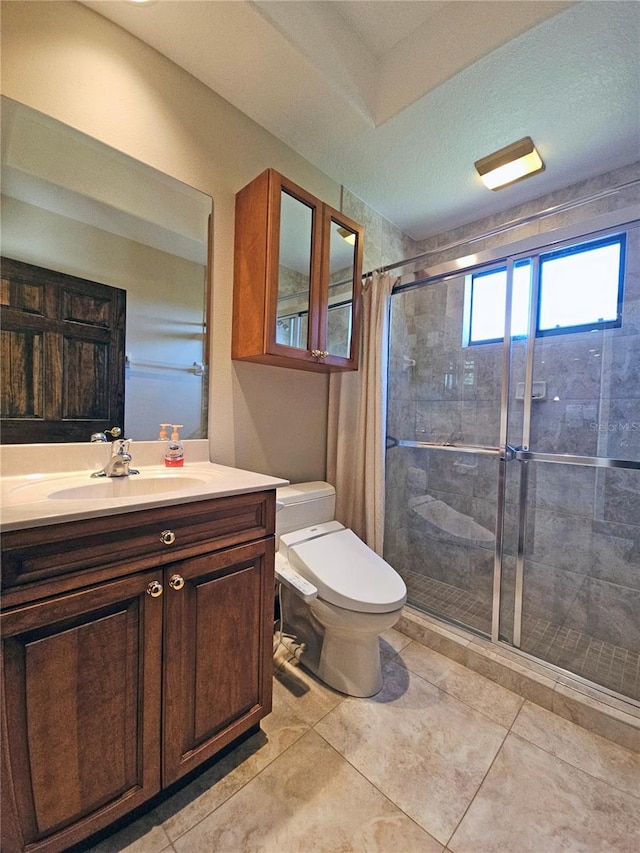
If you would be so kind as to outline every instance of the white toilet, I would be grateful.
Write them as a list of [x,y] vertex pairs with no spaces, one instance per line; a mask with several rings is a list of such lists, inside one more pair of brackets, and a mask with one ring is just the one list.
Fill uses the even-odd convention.
[[406,599],[406,586],[398,573],[359,539],[353,532],[334,520],[335,492],[333,486],[323,482],[309,482],[277,489],[276,533],[278,545],[276,557],[276,580],[282,583],[283,626],[285,633],[293,635],[301,649],[298,656],[302,664],[327,684],[348,695],[363,697],[375,695],[383,687],[378,636],[397,622]]

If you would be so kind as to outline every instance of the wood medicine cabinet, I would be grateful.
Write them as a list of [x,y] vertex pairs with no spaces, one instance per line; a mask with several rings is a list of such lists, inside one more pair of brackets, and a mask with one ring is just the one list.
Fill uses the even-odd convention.
[[358,370],[363,227],[313,196],[275,171],[270,169],[262,173],[236,195],[232,358],[313,371]]

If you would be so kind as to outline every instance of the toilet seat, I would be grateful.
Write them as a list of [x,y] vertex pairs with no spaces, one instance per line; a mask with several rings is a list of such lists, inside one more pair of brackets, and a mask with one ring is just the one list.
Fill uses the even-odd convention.
[[290,565],[317,588],[319,598],[344,609],[362,613],[385,613],[397,610],[406,603],[406,587],[402,579],[393,568],[374,552],[351,531],[334,521],[324,525],[318,525],[280,537]]

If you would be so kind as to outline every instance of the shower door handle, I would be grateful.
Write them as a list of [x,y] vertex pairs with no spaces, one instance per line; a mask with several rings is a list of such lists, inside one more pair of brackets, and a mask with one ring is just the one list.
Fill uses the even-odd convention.
[[395,447],[402,447],[462,453],[495,456],[500,456],[502,451],[496,446],[468,445],[438,442],[433,442],[399,439],[392,436],[386,436],[386,445],[387,449]]
[[606,457],[594,457],[569,454],[550,453],[538,452],[507,446],[507,452],[511,451],[513,455],[506,460],[513,458],[524,463],[529,461],[603,468],[614,468],[640,470],[640,461]]

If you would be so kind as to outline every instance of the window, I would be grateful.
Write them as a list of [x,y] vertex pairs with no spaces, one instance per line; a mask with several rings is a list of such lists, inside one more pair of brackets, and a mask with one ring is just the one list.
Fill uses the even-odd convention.
[[[536,335],[540,336],[621,326],[621,314],[625,236],[615,236],[539,255],[539,290]],[[464,344],[469,345],[502,341],[504,337],[507,269],[504,265],[468,275],[466,283]],[[529,323],[529,305],[533,261],[528,258],[515,262],[513,277],[511,337],[526,336]]]
[[[476,273],[469,277],[471,286],[470,319],[470,332],[467,343],[471,344],[502,341],[505,329],[505,313],[507,274],[506,265],[494,269]],[[512,299],[512,336],[523,336],[527,334],[531,263],[528,259],[515,263],[514,268]]]
[[598,327],[609,327],[621,325],[624,235],[543,255],[540,262],[540,306],[537,331],[540,335],[564,330],[585,331]]

